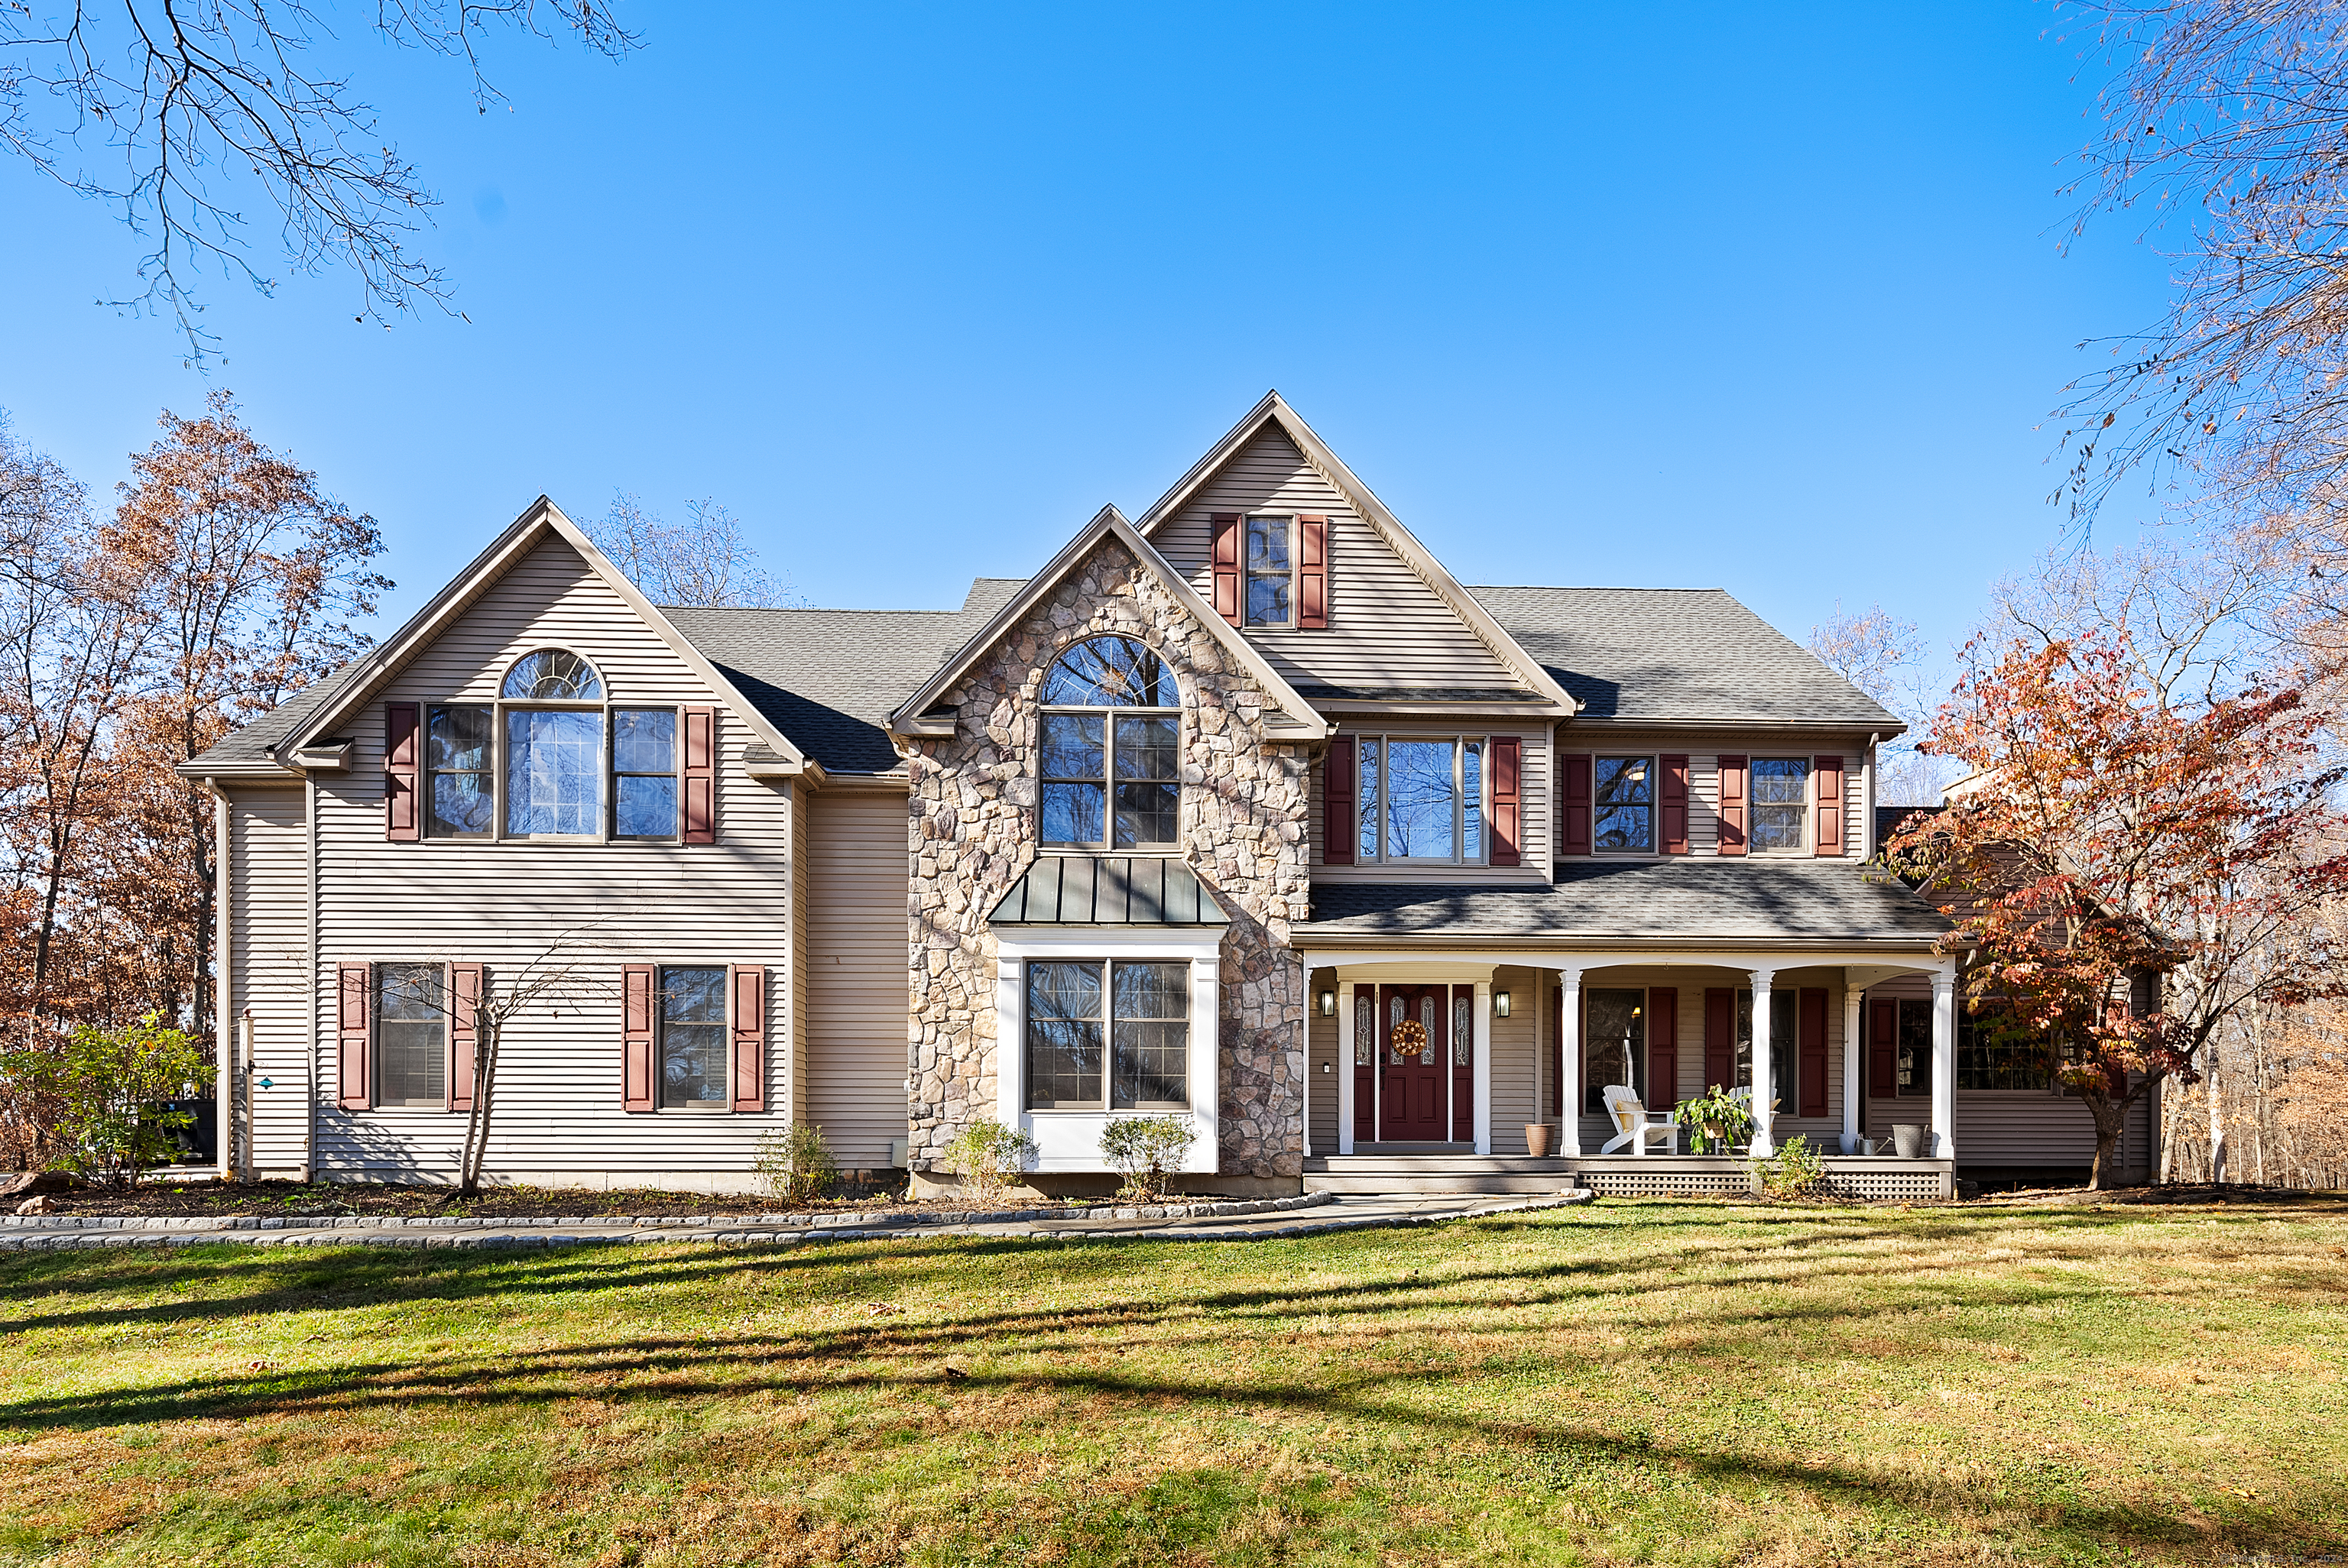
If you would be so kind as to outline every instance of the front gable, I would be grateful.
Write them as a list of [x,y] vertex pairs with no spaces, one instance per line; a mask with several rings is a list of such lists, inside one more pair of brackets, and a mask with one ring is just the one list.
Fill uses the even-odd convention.
[[1269,396],[1136,525],[1204,599],[1214,600],[1216,518],[1264,513],[1327,518],[1325,627],[1241,627],[1247,641],[1313,702],[1529,702],[1571,712],[1572,701],[1365,489],[1275,394]]

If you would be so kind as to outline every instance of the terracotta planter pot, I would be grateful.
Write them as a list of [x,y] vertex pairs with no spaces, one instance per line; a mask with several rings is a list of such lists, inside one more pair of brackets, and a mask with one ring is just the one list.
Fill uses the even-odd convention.
[[1524,1129],[1530,1156],[1537,1158],[1547,1158],[1550,1150],[1553,1130],[1546,1123],[1526,1124]]

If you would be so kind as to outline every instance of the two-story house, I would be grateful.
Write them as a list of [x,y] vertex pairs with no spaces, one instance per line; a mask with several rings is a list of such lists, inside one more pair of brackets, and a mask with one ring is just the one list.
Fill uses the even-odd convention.
[[222,873],[223,1145],[240,1169],[355,1179],[444,1179],[457,1168],[482,998],[505,1009],[488,1174],[557,1184],[747,1187],[759,1139],[795,1120],[818,1123],[845,1165],[934,1177],[942,1145],[975,1118],[1014,1122],[1035,1139],[1039,1184],[1099,1184],[1102,1124],[1120,1113],[1187,1117],[1198,1132],[1187,1170],[1203,1190],[1589,1184],[1621,1190],[1729,1190],[1746,1180],[1741,1162],[1616,1149],[1606,1091],[1622,1085],[1658,1117],[1708,1085],[1767,1085],[1756,1149],[1800,1133],[1834,1150],[1924,1128],[1919,1158],[1855,1157],[1837,1174],[1872,1192],[1930,1195],[1968,1173],[2054,1172],[2085,1165],[2093,1129],[2034,1064],[1964,1029],[1934,910],[1869,866],[1877,831],[1872,759],[1900,722],[1723,591],[1462,586],[1275,394],[1135,519],[1106,507],[1031,578],[979,579],[957,610],[714,610],[654,607],[542,498],[377,650],[186,765],[217,797]]

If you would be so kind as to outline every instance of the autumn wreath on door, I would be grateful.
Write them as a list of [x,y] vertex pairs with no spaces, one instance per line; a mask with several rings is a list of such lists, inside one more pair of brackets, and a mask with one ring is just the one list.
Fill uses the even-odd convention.
[[1391,1037],[1392,1049],[1399,1057],[1411,1058],[1420,1055],[1427,1047],[1428,1038],[1425,1025],[1415,1020],[1404,1020],[1394,1026]]

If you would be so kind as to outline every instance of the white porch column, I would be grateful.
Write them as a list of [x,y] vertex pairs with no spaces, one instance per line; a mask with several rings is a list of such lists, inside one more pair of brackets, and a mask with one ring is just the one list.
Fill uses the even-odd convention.
[[1472,1069],[1473,1117],[1472,1127],[1476,1154],[1483,1157],[1492,1154],[1490,1049],[1491,1043],[1492,986],[1488,979],[1475,983]]
[[1356,1073],[1354,1065],[1356,989],[1354,981],[1342,980],[1338,985],[1340,1037],[1336,1061],[1338,1121],[1336,1148],[1341,1156],[1354,1153],[1354,1089]]
[[1955,1072],[1955,978],[1952,963],[1946,963],[1933,977],[1931,1112],[1932,1135],[1930,1152],[1934,1158],[1952,1159],[1956,1156],[1953,1137],[1953,1101]]
[[1561,1156],[1577,1157],[1582,1155],[1580,1125],[1582,1095],[1581,1082],[1581,1046],[1580,1004],[1582,969],[1567,966],[1558,970],[1560,981],[1560,1058],[1558,1070],[1562,1113],[1559,1151]]
[[1841,1150],[1844,1154],[1856,1154],[1860,1132],[1860,1061],[1863,991],[1849,982],[1847,977],[1844,999],[1844,1029]]
[[1775,1110],[1770,998],[1774,969],[1756,969],[1748,972],[1752,997],[1752,1103],[1755,1125],[1749,1150],[1754,1155],[1766,1157],[1775,1153],[1772,1131]]

